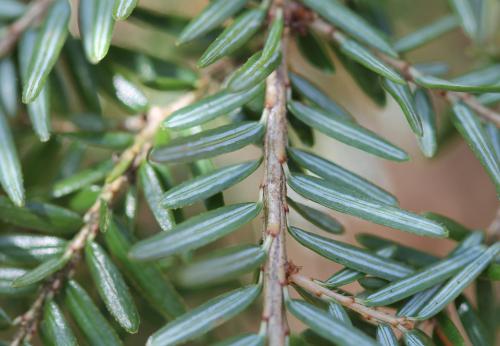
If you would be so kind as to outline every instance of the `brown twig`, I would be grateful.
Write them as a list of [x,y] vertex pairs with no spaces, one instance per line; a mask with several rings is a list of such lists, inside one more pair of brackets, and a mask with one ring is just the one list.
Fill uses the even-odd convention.
[[16,43],[24,32],[35,22],[42,17],[52,2],[54,0],[37,0],[33,2],[25,13],[8,27],[6,32],[0,40],[0,58],[6,56],[10,51],[14,49]]
[[[486,107],[480,103],[474,95],[464,92],[446,91],[435,89],[431,89],[431,91],[438,91],[436,94],[442,97],[449,102],[453,103],[459,100],[466,104],[482,118],[500,127],[500,114],[492,109]],[[388,64],[400,72],[403,77],[408,81],[414,84],[419,84],[415,82],[422,73],[415,68],[412,64],[404,60],[398,58],[394,58],[378,51],[377,50],[377,55]],[[341,43],[343,39],[343,35],[333,26],[318,18],[317,18],[310,22],[310,26],[316,31],[328,36],[337,44]]]
[[278,70],[271,75],[267,81],[266,110],[268,114],[268,121],[265,142],[265,181],[263,185],[265,209],[265,236],[272,239],[265,268],[264,287],[264,306],[263,319],[268,322],[267,332],[269,345],[283,345],[287,334],[286,323],[283,319],[283,287],[286,282],[285,274],[286,254],[285,250],[286,218],[286,185],[285,176],[282,165],[286,158],[286,129],[285,104],[286,100],[285,69],[282,65]]
[[[283,289],[286,285],[286,272],[285,268],[287,261],[285,242],[285,238],[287,226],[286,181],[283,165],[286,161],[287,130],[286,115],[286,102],[288,83],[286,60],[287,37],[289,28],[285,28],[285,32],[282,41],[282,62],[278,69],[269,76],[266,81],[266,104],[265,113],[267,125],[264,149],[264,163],[265,167],[264,180],[262,185],[264,200],[264,236],[269,242],[268,258],[264,270],[264,299],[263,322],[265,323],[269,346],[277,346],[284,345],[289,330],[284,309]],[[282,2],[275,2],[275,6],[283,6]]]
[[[480,116],[487,121],[493,123],[496,127],[500,128],[500,114],[492,109],[485,106],[479,102],[477,98],[470,94],[461,92],[447,92],[446,95],[450,103],[455,102],[453,98],[459,98],[462,102],[466,104]],[[450,99],[449,97],[453,97]]]
[[350,296],[346,296],[326,288],[318,284],[312,279],[297,273],[294,273],[289,276],[289,282],[293,283],[308,291],[321,299],[328,301],[334,300],[345,307],[360,314],[367,321],[375,324],[380,323],[388,324],[395,328],[399,328],[412,329],[414,326],[414,322],[404,317],[397,317],[383,310],[378,309],[365,306],[356,301],[354,297]]
[[25,338],[29,339],[36,331],[44,302],[56,294],[63,285],[65,281],[73,275],[75,265],[79,262],[82,250],[85,246],[86,242],[96,237],[99,229],[99,212],[102,201],[111,204],[119,196],[121,191],[127,187],[128,182],[127,173],[138,168],[140,158],[144,158],[151,145],[152,140],[162,121],[171,113],[193,102],[195,98],[195,93],[189,93],[162,109],[154,106],[148,113],[146,126],[138,133],[132,146],[122,153],[103,187],[102,191],[96,201],[83,217],[84,225],[67,246],[65,253],[71,259],[66,267],[54,274],[42,288],[35,301],[27,312],[17,318],[14,322],[20,326],[10,346],[19,346]]

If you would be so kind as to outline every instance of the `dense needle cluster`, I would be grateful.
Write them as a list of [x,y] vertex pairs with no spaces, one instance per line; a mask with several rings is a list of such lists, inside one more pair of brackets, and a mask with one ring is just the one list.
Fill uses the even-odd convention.
[[[390,96],[398,103],[425,157],[435,156],[441,143],[437,117],[450,122],[483,166],[500,196],[500,114],[494,110],[500,100],[500,65],[493,62],[459,76],[449,77],[444,63],[410,63],[404,54],[453,30],[462,30],[473,45],[483,45],[500,26],[487,18],[500,7],[488,0],[449,0],[451,13],[398,40],[387,28],[390,21],[381,1],[353,0],[213,0],[192,20],[143,8],[138,0],[31,0],[0,0],[0,223],[0,299],[0,324],[10,345],[96,345],[147,344],[152,346],[185,344],[249,345],[465,345],[467,341],[476,346],[495,345],[496,316],[495,283],[500,277],[500,213],[486,231],[471,230],[444,216],[432,212],[421,214],[402,209],[394,195],[353,172],[304,148],[313,146],[315,131],[384,160],[403,162],[410,158],[398,145],[359,124],[351,114],[299,70],[292,69],[290,47],[294,45],[309,64],[328,74],[343,67],[375,104],[382,107]],[[357,235],[357,245],[342,241],[343,224],[305,200],[390,228],[387,232],[405,231],[424,237],[449,238],[456,242],[454,249],[443,258],[369,233]],[[177,45],[171,62],[111,42],[116,23],[123,20],[176,37]],[[310,278],[300,273],[309,263],[298,263],[286,248],[287,237],[325,258],[345,267],[327,278]],[[262,224],[261,242],[199,251],[261,216]],[[262,165],[263,173],[257,202],[243,195],[238,203],[226,204],[222,193],[251,175]],[[221,340],[211,331],[251,307],[255,329],[234,331]],[[261,148],[262,158],[217,167],[211,159],[253,145]],[[326,234],[301,229],[289,223],[289,207]],[[144,229],[137,214],[144,202],[156,221],[157,234]],[[129,115],[125,120],[104,115],[109,102]],[[172,101],[164,105],[153,104],[146,90],[156,90]],[[438,117],[433,102],[443,98],[450,110]],[[287,321],[292,315],[307,327],[301,331],[291,330]],[[468,286],[475,287],[474,306],[463,292]],[[205,210],[194,214],[190,206],[203,202]],[[355,292],[342,286],[357,283],[363,290]],[[69,30],[73,13],[78,29]],[[334,66],[333,53],[342,66]]]

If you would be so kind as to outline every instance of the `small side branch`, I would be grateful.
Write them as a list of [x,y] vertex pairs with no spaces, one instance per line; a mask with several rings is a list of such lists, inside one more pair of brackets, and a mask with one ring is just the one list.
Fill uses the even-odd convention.
[[[133,145],[123,152],[103,187],[102,191],[94,204],[83,217],[84,225],[67,246],[65,255],[69,255],[71,259],[65,267],[56,273],[45,283],[35,301],[27,312],[15,319],[14,323],[20,326],[10,346],[20,346],[25,338],[29,340],[36,331],[39,323],[44,302],[57,294],[66,281],[73,276],[75,267],[81,258],[81,252],[87,241],[91,240],[96,237],[99,229],[99,214],[101,203],[111,204],[128,185],[127,173],[136,168],[149,149],[155,133],[163,120],[171,113],[193,102],[195,98],[195,93],[188,93],[177,101],[162,109],[154,106],[148,113],[146,125],[142,131],[137,134]],[[120,173],[115,176],[118,167]]]
[[24,32],[34,23],[42,17],[49,7],[53,0],[36,0],[31,4],[26,13],[14,22],[8,27],[6,32],[0,40],[0,58],[4,57],[12,51],[15,47],[16,43]]
[[379,310],[375,308],[368,307],[357,302],[354,297],[343,295],[328,289],[316,283],[312,279],[299,274],[293,274],[289,276],[289,282],[293,283],[308,291],[321,299],[328,301],[334,300],[345,307],[360,314],[367,321],[375,324],[382,323],[388,324],[397,329],[411,329],[414,327],[414,323],[409,319],[402,317],[397,317],[385,311]]
[[[433,90],[431,91],[438,91],[437,94],[449,102],[452,103],[460,100],[466,104],[477,113],[480,117],[500,127],[500,114],[492,109],[482,105],[474,95],[464,92]],[[422,75],[412,64],[407,61],[389,56],[380,52],[376,52],[380,58],[395,69],[408,81],[414,84],[417,77]],[[316,31],[328,36],[337,44],[341,44],[341,35],[339,33],[338,29],[318,18],[315,18],[309,25]]]
[[[484,119],[494,124],[498,127],[500,127],[500,114],[497,112],[481,104],[475,96],[469,93],[452,91],[439,90],[438,95],[446,99],[450,104],[460,100],[466,104],[480,116]],[[400,59],[396,59],[380,53],[377,54],[387,63],[396,69],[410,82],[415,83],[416,78],[422,75],[417,69],[408,62]]]
[[470,94],[466,93],[453,92],[449,92],[453,97],[457,97],[460,99],[479,115],[484,119],[494,124],[498,128],[500,128],[500,114],[492,109],[485,106],[479,102],[477,98]]

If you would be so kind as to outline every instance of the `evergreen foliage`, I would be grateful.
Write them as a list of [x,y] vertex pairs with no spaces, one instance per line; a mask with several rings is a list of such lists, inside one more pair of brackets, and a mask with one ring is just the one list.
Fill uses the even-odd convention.
[[[212,0],[193,20],[147,9],[137,0],[0,0],[0,299],[0,325],[10,345],[94,345],[147,344],[153,346],[185,344],[247,345],[466,345],[494,345],[498,320],[494,289],[500,273],[500,214],[487,231],[471,230],[442,215],[404,210],[392,193],[304,147],[312,147],[317,132],[365,153],[403,165],[411,156],[394,142],[357,123],[360,115],[352,114],[299,70],[291,70],[294,44],[307,63],[328,75],[344,68],[378,108],[391,96],[400,107],[408,127],[427,159],[435,156],[442,145],[440,117],[450,121],[489,176],[500,199],[500,114],[494,109],[500,102],[500,65],[486,53],[482,67],[457,76],[448,76],[439,64],[410,63],[405,55],[451,31],[462,31],[475,48],[488,44],[500,27],[491,14],[500,15],[500,4],[486,0],[449,0],[449,13],[402,38],[387,30],[391,21],[382,0]],[[422,237],[449,238],[455,242],[454,249],[443,257],[370,234],[359,234],[356,245],[346,242],[342,235],[351,231],[310,201],[332,210],[388,227],[387,232],[409,232]],[[147,30],[161,30],[178,39],[171,62],[131,48],[118,47],[112,39],[117,22],[126,20]],[[324,279],[312,279],[299,273],[308,263],[293,264],[294,255],[285,249],[286,238],[345,268]],[[262,168],[263,173],[257,201],[241,195],[238,203],[226,204],[222,193]],[[260,217],[263,221],[259,243],[237,243],[223,249],[215,242]],[[215,338],[212,331],[246,310],[260,328],[238,331]],[[245,158],[219,168],[211,159],[253,145],[263,152],[260,159]],[[289,224],[289,207],[325,233],[317,234]],[[105,115],[110,103],[128,115],[125,120]],[[287,319],[293,316],[307,327],[302,331],[290,330]],[[150,96],[151,89],[172,101],[157,106]],[[156,223],[153,227],[141,221],[145,205]],[[434,103],[443,98],[449,110],[438,113]],[[205,210],[194,215],[189,206],[202,202]],[[342,287],[357,282],[363,290],[356,292]],[[468,286],[476,287],[474,300],[464,294]],[[294,289],[301,299],[290,297]]]

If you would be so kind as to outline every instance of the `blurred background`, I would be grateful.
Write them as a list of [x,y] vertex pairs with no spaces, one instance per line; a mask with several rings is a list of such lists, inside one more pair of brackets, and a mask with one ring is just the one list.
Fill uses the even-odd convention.
[[[398,105],[388,95],[385,107],[380,107],[362,92],[334,55],[330,54],[336,67],[336,72],[330,75],[311,67],[299,54],[294,43],[290,48],[290,68],[318,84],[326,93],[343,106],[363,125],[406,150],[411,156],[410,162],[400,163],[388,162],[339,143],[319,133],[315,133],[315,143],[311,150],[355,172],[398,196],[402,208],[418,213],[433,211],[449,217],[472,229],[484,229],[492,222],[498,207],[494,186],[466,144],[453,132],[447,119],[447,105],[439,99],[434,99],[439,117],[439,126],[442,132],[441,148],[435,158],[427,159],[422,155]],[[445,61],[449,67],[448,76],[455,76],[482,66],[492,56],[500,57],[500,34],[496,33],[480,47],[474,46],[457,28],[437,40],[408,54],[407,59],[415,63],[435,61]],[[447,0],[378,0],[383,12],[388,14],[392,38],[398,38],[451,12]],[[173,35],[130,20],[117,23],[113,41],[117,46],[139,48],[144,52],[169,61],[180,61],[189,66],[194,66],[195,60],[186,62],[179,52]],[[422,238],[373,224],[323,208],[321,209],[339,219],[346,229],[345,234],[334,238],[355,243],[354,235],[361,232],[379,234],[417,248],[423,248],[437,255],[442,255],[453,247],[453,241]],[[302,268],[303,273],[316,278],[325,279],[340,267],[299,245],[289,237],[287,242],[289,259]],[[174,0],[140,0],[140,6],[160,13],[190,17],[196,14],[207,4],[207,0],[178,1]],[[260,322],[259,304],[255,304],[241,317],[223,326],[200,344],[204,344],[219,337],[257,329]],[[247,179],[224,193],[226,203],[252,201],[258,199],[258,189],[262,176],[261,168]],[[204,251],[243,242],[254,243],[260,241],[262,220],[256,219],[253,223],[218,242]],[[146,307],[141,307],[143,319],[140,336],[127,336],[127,345],[140,345],[144,338],[159,327],[158,316]],[[256,146],[215,159],[218,166],[259,157],[262,152]],[[154,233],[159,230],[143,202],[137,229],[141,235]],[[162,93],[145,89],[153,104],[164,105],[182,93]],[[216,288],[205,296],[193,291],[182,292],[191,307],[222,291]],[[291,210],[289,223],[314,232],[318,230]],[[119,119],[124,117],[119,108],[107,102],[103,112]],[[181,167],[173,167],[177,182],[188,178],[188,172]],[[496,4],[489,20],[500,20],[500,0],[491,0]],[[194,214],[204,209],[201,204],[189,208],[187,213]],[[72,31],[77,35],[76,17],[72,23]],[[297,321],[291,320],[292,328],[301,328]],[[351,286],[352,291],[360,290],[358,286]],[[297,200],[308,203],[303,200],[297,196]]]

